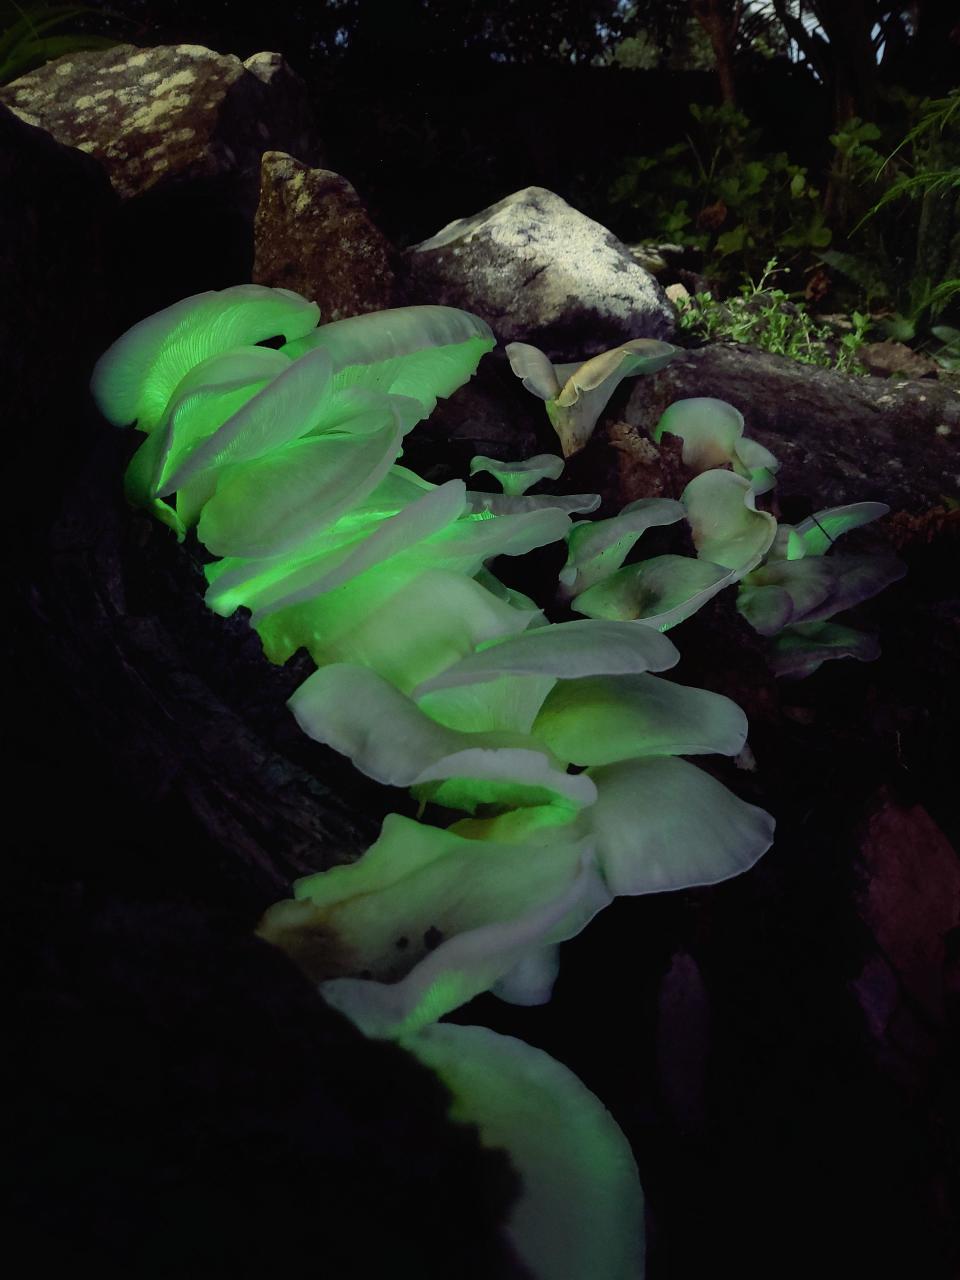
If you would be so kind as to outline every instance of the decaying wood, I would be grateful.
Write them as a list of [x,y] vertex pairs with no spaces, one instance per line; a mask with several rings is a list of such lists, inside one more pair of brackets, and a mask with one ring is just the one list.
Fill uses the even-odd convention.
[[49,677],[51,704],[63,698],[62,715],[85,724],[86,749],[114,778],[104,806],[129,803],[143,821],[163,824],[175,814],[188,839],[210,840],[213,860],[265,905],[287,893],[294,877],[358,856],[374,838],[390,793],[361,777],[346,760],[314,744],[301,733],[284,703],[314,665],[296,660],[281,669],[267,662],[245,615],[227,619],[214,616],[203,603],[204,581],[195,546],[178,544],[170,529],[126,507],[120,494],[125,455],[133,441],[116,431],[90,457],[49,535],[45,558],[38,559],[30,591],[35,669]]
[[654,377],[637,380],[624,414],[630,424],[650,432],[666,407],[676,399],[701,396],[720,398],[736,406],[744,415],[747,434],[772,450],[781,462],[777,492],[781,500],[796,504],[797,512],[783,508],[787,520],[826,506],[869,500],[885,501],[895,510],[920,511],[960,494],[960,394],[936,380],[906,381],[851,376],[803,364],[739,344],[716,344],[684,352]]

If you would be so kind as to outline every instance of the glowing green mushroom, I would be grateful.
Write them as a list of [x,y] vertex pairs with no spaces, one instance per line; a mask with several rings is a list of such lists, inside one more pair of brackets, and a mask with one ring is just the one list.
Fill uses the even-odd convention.
[[756,509],[755,490],[746,478],[721,470],[709,470],[694,478],[684,489],[681,500],[686,508],[693,539],[699,558],[733,571],[740,577],[757,565],[772,543],[777,531],[777,522],[771,514]]
[[562,473],[564,466],[563,459],[554,455],[544,454],[520,461],[505,462],[480,455],[473,457],[470,467],[470,475],[486,472],[494,476],[500,483],[504,494],[512,496],[522,496],[526,490],[543,479],[557,479]]
[[686,761],[670,756],[654,756],[620,761],[587,771],[598,792],[597,802],[576,819],[575,830],[594,840],[606,883],[616,895],[644,894],[717,883],[747,871],[772,844],[775,824],[769,813],[740,799],[710,775]]
[[542,351],[528,344],[512,343],[505,348],[512,370],[522,381],[524,388],[545,401],[548,416],[560,440],[564,457],[568,457],[582,449],[592,434],[600,416],[618,385],[625,377],[655,372],[664,367],[679,351],[670,344],[648,339],[635,339],[583,362],[553,366]]
[[[320,668],[299,687],[288,704],[307,735],[349,756],[362,772],[391,785],[408,787],[463,777],[476,779],[478,793],[489,789],[492,782],[507,788],[515,778],[515,793],[534,790],[548,800],[556,796],[575,806],[593,801],[593,787],[576,775],[570,775],[541,747],[525,735],[508,731],[470,733],[441,726],[387,680],[366,668],[332,663]],[[543,801],[528,797],[528,804]]]
[[744,438],[744,419],[739,410],[725,401],[709,397],[694,397],[674,401],[663,413],[654,431],[653,440],[658,443],[665,432],[676,435],[682,439],[682,462],[699,474],[709,469],[731,465],[736,473],[750,481],[756,494],[767,492],[775,485],[774,474],[779,468],[779,462],[773,454],[758,442]]
[[662,555],[628,565],[604,578],[577,596],[572,603],[573,609],[594,619],[636,620],[648,627],[664,632],[688,618],[735,579],[735,571],[707,561],[684,556]]
[[400,1044],[433,1069],[452,1094],[451,1118],[477,1126],[484,1146],[506,1149],[522,1180],[522,1192],[507,1221],[507,1233],[534,1280],[642,1280],[644,1268],[643,1197],[630,1145],[610,1114],[572,1072],[540,1050],[480,1027],[438,1024],[401,1038]]
[[234,464],[217,482],[215,491],[205,505],[198,526],[198,537],[215,554],[234,557],[270,557],[291,550],[367,496],[381,482],[397,457],[403,432],[394,409],[387,401],[378,415],[379,429],[361,437],[326,436],[297,440],[254,460]]
[[471,313],[452,307],[428,305],[383,310],[350,317],[323,326],[280,349],[294,360],[310,351],[326,350],[334,371],[330,393],[336,396],[353,387],[411,398],[419,402],[423,419],[434,410],[438,397],[448,397],[473,375],[482,356],[494,348],[495,338],[486,322]]
[[880,654],[875,638],[849,628],[824,625],[834,615],[862,603],[903,576],[906,568],[898,558],[887,554],[861,555],[828,554],[838,537],[887,513],[888,507],[879,503],[858,503],[819,511],[793,528],[781,525],[764,561],[740,580],[737,608],[759,634],[777,636],[770,662],[777,675],[799,678],[812,673],[827,659],[851,657],[867,662]]
[[418,698],[438,690],[481,682],[504,676],[545,675],[566,679],[587,675],[614,675],[667,669],[680,659],[676,648],[667,638],[647,629],[624,626],[617,622],[573,621],[552,625],[487,647],[470,655],[418,687],[414,696]]
[[886,504],[875,502],[862,502],[821,510],[808,517],[796,526],[796,534],[802,541],[805,555],[823,555],[830,549],[838,537],[851,530],[862,526],[889,513],[890,508]]
[[271,381],[290,367],[288,358],[269,348],[248,345],[210,357],[188,371],[177,385],[156,428],[152,430],[131,461],[125,477],[125,491],[131,502],[154,510],[161,519],[169,523],[171,508],[157,500],[166,480],[194,450]]
[[554,495],[530,495],[496,494],[477,491],[467,491],[467,500],[471,511],[476,514],[501,515],[513,515],[535,510],[554,509],[566,514],[591,512],[600,505],[600,496],[596,494]]
[[255,607],[248,595],[244,601],[253,611],[252,622],[255,627],[269,614],[313,599],[335,590],[368,571],[400,557],[413,548],[422,547],[415,568],[426,568],[432,562],[422,548],[423,543],[433,544],[432,537],[455,523],[464,509],[464,486],[462,481],[451,481],[427,491],[419,491],[414,499],[398,510],[378,519],[364,520],[358,529],[353,514],[363,504],[355,504],[350,510],[350,518],[336,523],[336,531],[342,530],[348,542],[345,554],[327,540],[319,542],[313,532],[299,547],[295,562],[291,561],[286,575],[272,592],[259,594]]
[[568,538],[568,559],[558,578],[569,595],[578,595],[620,568],[624,560],[646,528],[671,524],[685,517],[686,511],[681,503],[667,499],[641,499],[625,506],[617,516],[605,520],[576,523]]
[[196,365],[211,356],[280,335],[290,340],[300,338],[317,326],[319,307],[291,291],[247,284],[191,296],[139,322],[119,338],[96,363],[90,388],[101,412],[113,425],[124,426],[135,422],[140,430],[148,433],[160,421],[172,395],[182,378]]
[[[558,872],[559,862],[550,867],[545,881],[553,890],[528,910],[503,918],[456,934],[439,942],[398,982],[384,982],[363,978],[334,978],[320,983],[320,991],[326,1001],[346,1014],[368,1036],[392,1038],[416,1032],[495,985],[525,957],[547,945],[575,936],[612,898],[597,870],[590,848],[582,848],[575,861],[565,859],[562,874]],[[540,866],[550,863],[548,857],[541,855]]]
[[[281,661],[303,644],[318,662],[350,660],[366,662],[407,689],[469,652],[476,645],[524,630],[540,614],[535,605],[500,590],[491,590],[475,578],[486,560],[495,556],[521,554],[562,537],[570,524],[565,514],[553,508],[489,520],[455,519],[432,532],[416,524],[417,513],[442,500],[447,486],[430,493],[380,525],[328,574],[325,565],[305,562],[292,570],[289,592],[282,582],[263,602],[253,621],[271,658]],[[462,482],[448,482],[462,494]]]
[[393,560],[372,569],[332,591],[260,618],[256,627],[270,661],[283,662],[303,646],[317,663],[354,661],[368,665],[407,691],[473,650],[477,645],[524,630],[538,615],[503,599],[460,571],[418,567],[413,557],[398,564]]
[[812,674],[827,660],[848,657],[864,661],[874,661],[880,656],[880,646],[876,637],[851,628],[832,623],[818,622],[788,627],[776,637],[770,659],[772,669],[777,676],[799,679]]
[[773,635],[795,620],[802,620],[814,609],[828,599],[833,590],[834,580],[829,563],[820,556],[794,560],[771,560],[755,569],[741,581],[736,607],[757,632],[763,635]]
[[[395,464],[378,486],[332,523],[324,523],[305,537],[294,550],[274,556],[252,558],[226,557],[206,567],[205,574],[210,585],[205,598],[209,608],[228,617],[242,604],[255,613],[268,612],[283,600],[294,604],[293,595],[322,582],[332,569],[342,564],[357,546],[379,531],[383,523],[439,489]],[[429,532],[457,517],[463,509],[462,482],[450,482],[441,498],[442,510],[431,508]],[[424,519],[424,509],[420,507],[416,519]]]
[[584,766],[599,766],[634,758],[656,755],[719,753],[737,756],[746,741],[747,723],[743,711],[729,699],[706,690],[688,687],[645,673],[610,676],[601,675],[559,682],[545,699],[532,727],[532,736],[546,745],[556,757]]
[[[380,837],[359,860],[297,881],[293,898],[270,907],[257,929],[261,936],[284,949],[314,982],[358,974],[389,984],[403,979],[443,941],[496,922],[515,920],[563,894],[579,873],[586,845],[576,838],[525,850],[509,843],[481,842],[392,814],[385,819]],[[561,932],[585,925],[592,914],[567,920]]]

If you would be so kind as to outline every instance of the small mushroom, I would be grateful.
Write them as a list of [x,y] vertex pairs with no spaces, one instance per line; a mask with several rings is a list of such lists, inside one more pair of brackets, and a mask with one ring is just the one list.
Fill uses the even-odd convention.
[[616,388],[625,377],[655,372],[664,367],[678,352],[678,347],[651,339],[635,339],[580,363],[553,365],[542,351],[528,344],[512,343],[505,348],[512,370],[522,381],[525,388],[546,402],[547,414],[560,440],[564,457],[569,457],[582,449],[591,436],[598,420]]

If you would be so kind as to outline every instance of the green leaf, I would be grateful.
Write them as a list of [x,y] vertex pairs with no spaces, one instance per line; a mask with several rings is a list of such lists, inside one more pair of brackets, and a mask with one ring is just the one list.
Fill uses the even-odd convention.
[[851,254],[833,250],[820,253],[821,260],[829,266],[840,272],[862,288],[869,296],[879,298],[889,297],[890,293],[888,282],[883,277],[875,264]]
[[741,171],[744,194],[755,194],[760,190],[769,175],[769,171],[766,165],[759,161],[751,161],[742,167]]
[[893,340],[905,343],[909,343],[916,335],[916,325],[915,321],[899,312],[895,312],[892,316],[881,320],[880,325],[888,337]]
[[749,240],[749,229],[744,222],[734,228],[719,235],[716,242],[716,249],[721,256],[741,252]]
[[[29,62],[36,66],[73,53],[114,48],[120,41],[104,36],[78,34],[46,37],[42,39],[28,41],[20,46],[18,52],[24,63]],[[24,73],[22,68],[18,74]]]
[[87,6],[49,6],[38,4],[30,6],[27,10],[19,9],[19,5],[13,5],[21,12],[21,17],[8,27],[0,36],[0,59],[6,59],[12,49],[16,46],[30,39],[35,39],[52,28],[76,17],[96,12]]

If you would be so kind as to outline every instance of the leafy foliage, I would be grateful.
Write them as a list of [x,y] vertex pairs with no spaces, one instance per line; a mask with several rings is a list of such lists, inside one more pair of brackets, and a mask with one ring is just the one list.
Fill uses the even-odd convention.
[[690,112],[696,125],[684,142],[670,146],[658,155],[629,158],[609,194],[613,203],[629,208],[638,236],[656,235],[704,250],[709,277],[732,284],[745,272],[759,272],[774,253],[800,256],[804,251],[824,249],[831,241],[831,232],[825,223],[817,188],[809,182],[807,168],[793,163],[785,152],[760,154],[757,149],[759,134],[743,113],[731,107],[705,107],[691,103]]
[[776,259],[770,259],[758,281],[748,280],[736,295],[719,302],[709,291],[677,299],[681,330],[703,340],[724,340],[755,345],[767,351],[805,363],[849,373],[865,372],[857,360],[857,352],[864,342],[871,319],[857,310],[851,315],[852,329],[838,337],[828,327],[815,323],[801,302],[793,301],[783,289],[768,287],[768,281],[776,272]]
[[4,0],[0,6],[0,84],[6,84],[56,58],[77,52],[114,47],[117,41],[109,37],[79,31],[65,32],[61,28],[76,24],[78,19],[96,15],[97,11],[85,5],[54,5],[35,3],[22,7],[14,0]]
[[[846,161],[848,181],[865,190],[884,188],[851,232],[847,250],[832,249],[820,255],[824,262],[855,284],[865,305],[886,308],[881,324],[889,338],[907,342],[928,332],[938,342],[926,344],[934,358],[953,361],[951,327],[934,325],[960,293],[960,228],[955,194],[960,188],[960,90],[941,98],[919,100],[903,93],[895,95],[916,121],[885,158],[872,144],[882,137],[879,127],[854,119],[830,139]],[[947,334],[934,334],[933,328],[947,328]]]

